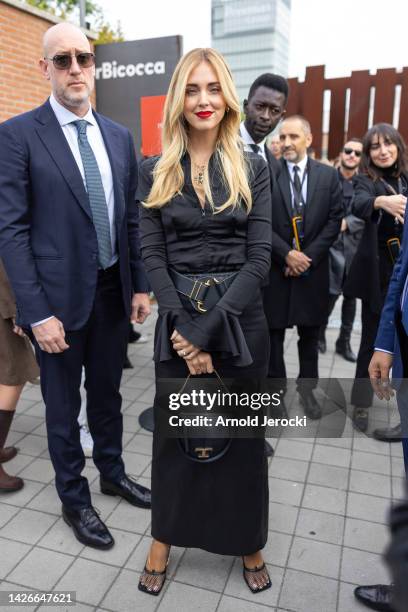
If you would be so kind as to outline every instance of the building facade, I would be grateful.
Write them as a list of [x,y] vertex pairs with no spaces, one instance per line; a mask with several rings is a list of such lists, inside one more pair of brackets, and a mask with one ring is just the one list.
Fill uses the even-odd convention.
[[246,97],[249,87],[255,78],[265,72],[272,72],[288,76],[290,20],[291,0],[212,0],[212,46],[224,55],[232,71],[241,101]]
[[[42,47],[42,38],[46,30],[61,20],[50,14],[17,0],[0,0],[0,122],[23,112],[28,111],[41,104],[46,100],[50,92],[50,84],[43,78],[38,65],[38,59],[43,56]],[[87,32],[87,36],[92,40],[96,35]]]

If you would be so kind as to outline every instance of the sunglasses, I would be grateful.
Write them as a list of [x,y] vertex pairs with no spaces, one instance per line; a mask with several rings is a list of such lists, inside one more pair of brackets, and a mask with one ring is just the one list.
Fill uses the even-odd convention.
[[345,154],[350,155],[353,153],[354,153],[356,157],[361,157],[362,153],[361,151],[355,150],[351,148],[344,148],[343,151]]
[[[54,67],[59,70],[67,70],[71,68],[72,64],[72,60],[74,56],[70,54],[58,54],[51,58],[45,57],[44,59],[52,60]],[[95,64],[95,55],[90,52],[83,52],[75,54],[76,60],[80,68],[89,68]]]

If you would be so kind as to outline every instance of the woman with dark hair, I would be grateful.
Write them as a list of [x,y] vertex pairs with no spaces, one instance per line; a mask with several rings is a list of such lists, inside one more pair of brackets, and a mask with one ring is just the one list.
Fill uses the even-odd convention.
[[351,267],[345,290],[348,295],[362,299],[362,325],[361,342],[357,360],[356,373],[351,396],[351,402],[354,407],[353,422],[359,430],[366,431],[368,424],[368,408],[372,405],[373,393],[368,377],[368,367],[374,348],[374,343],[381,312],[395,261],[398,255],[408,191],[408,169],[406,145],[398,131],[391,124],[379,123],[370,128],[363,139],[363,152],[360,164],[359,173],[355,178],[355,189],[354,214],[366,221],[362,237]]

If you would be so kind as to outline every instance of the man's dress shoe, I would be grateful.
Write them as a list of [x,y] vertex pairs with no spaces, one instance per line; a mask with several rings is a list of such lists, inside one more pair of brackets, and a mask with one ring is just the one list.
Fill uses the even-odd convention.
[[400,442],[403,440],[401,423],[393,427],[389,428],[381,428],[373,430],[373,437],[378,440],[388,442]]
[[311,390],[307,392],[299,392],[300,398],[300,404],[302,405],[305,415],[312,420],[316,420],[321,418],[322,414],[321,408],[318,403],[312,391]]
[[78,510],[72,510],[63,505],[62,508],[62,516],[65,522],[72,528],[77,539],[82,543],[88,546],[99,549],[110,549],[114,544],[114,540],[107,527],[99,517],[95,509],[91,506]]
[[103,494],[114,496],[118,495],[126,500],[131,504],[143,508],[151,508],[151,494],[149,489],[135,482],[126,475],[125,475],[117,482],[110,482],[100,477],[100,489]]
[[393,585],[379,585],[374,585],[360,586],[355,589],[354,592],[356,599],[369,608],[381,612],[396,612],[395,608],[392,605],[392,599]]

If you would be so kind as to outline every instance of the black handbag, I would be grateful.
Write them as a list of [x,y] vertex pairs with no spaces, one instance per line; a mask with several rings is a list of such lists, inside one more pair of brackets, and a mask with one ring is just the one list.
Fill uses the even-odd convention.
[[[227,437],[223,437],[217,436],[219,428],[214,425],[215,417],[212,412],[213,424],[205,427],[205,432],[201,435],[192,437],[189,433],[187,427],[182,426],[182,437],[178,439],[179,447],[184,456],[189,460],[198,463],[212,463],[219,460],[227,453],[232,441],[232,428],[223,426],[223,432],[227,432]],[[209,412],[203,407],[198,407],[194,406],[194,413],[187,412],[183,412],[183,416],[192,416],[203,415],[208,416]],[[199,382],[198,378],[192,379],[190,373],[179,392],[180,394],[184,392],[189,382],[190,381]],[[227,392],[229,392],[216,370],[214,370],[217,378],[223,389]],[[214,381],[214,379],[204,379],[209,380]],[[202,383],[200,386],[202,390]]]

